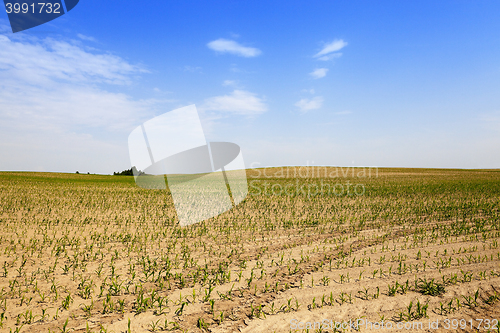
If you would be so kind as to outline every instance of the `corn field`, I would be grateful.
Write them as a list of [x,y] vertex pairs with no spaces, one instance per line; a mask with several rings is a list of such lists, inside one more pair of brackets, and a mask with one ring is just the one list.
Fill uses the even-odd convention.
[[328,327],[327,322],[390,322],[394,325],[420,321],[425,325],[411,331],[426,331],[426,322],[438,320],[439,328],[433,331],[499,331],[500,323],[500,170],[378,169],[370,176],[354,167],[344,173],[328,167],[323,173],[311,167],[304,178],[305,168],[275,168],[247,170],[249,194],[241,204],[217,217],[186,227],[179,227],[173,201],[168,191],[137,188],[131,176],[5,172],[0,173],[0,332],[300,332],[381,331],[374,326]]

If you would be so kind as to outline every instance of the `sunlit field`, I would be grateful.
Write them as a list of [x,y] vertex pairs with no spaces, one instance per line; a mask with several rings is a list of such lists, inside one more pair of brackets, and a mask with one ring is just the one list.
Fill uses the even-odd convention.
[[[377,325],[398,325],[418,325],[404,331],[429,331],[429,322],[439,322],[433,332],[468,331],[499,331],[500,312],[500,171],[491,170],[275,168],[248,171],[249,195],[237,207],[209,220],[186,227],[179,227],[173,203],[168,191],[142,189],[136,186],[133,177],[74,174],[0,172],[0,331],[5,332],[287,332],[382,331]],[[329,327],[331,322],[363,322],[357,327]]]

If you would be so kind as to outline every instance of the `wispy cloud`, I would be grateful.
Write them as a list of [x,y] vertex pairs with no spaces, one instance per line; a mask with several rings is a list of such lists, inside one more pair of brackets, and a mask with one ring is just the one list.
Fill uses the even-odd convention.
[[267,106],[262,98],[259,98],[256,94],[242,90],[234,90],[231,94],[227,95],[211,97],[205,100],[200,109],[204,111],[207,110],[243,115],[257,115],[267,111]]
[[127,128],[143,117],[153,113],[156,105],[165,102],[160,100],[135,100],[126,94],[109,92],[106,85],[119,85],[131,83],[132,76],[147,71],[139,66],[134,65],[117,56],[87,51],[82,47],[73,45],[68,42],[34,38],[28,39],[0,36],[0,127],[7,128],[20,134],[27,130],[47,130],[63,133],[70,131],[92,131],[91,128],[122,129]]
[[340,58],[342,55],[342,53],[340,52],[336,53],[333,53],[317,58],[318,60],[327,61],[337,58]]
[[96,42],[96,39],[94,37],[88,36],[78,33],[77,36],[79,38],[83,40],[89,41]]
[[223,84],[221,85],[226,86],[236,86],[237,84],[238,83],[234,80],[224,80]]
[[130,75],[148,71],[140,66],[130,64],[121,58],[110,54],[103,54],[91,53],[80,47],[67,42],[51,39],[37,40],[33,42],[13,39],[12,40],[5,36],[0,36],[0,69],[5,69],[9,79],[16,79],[35,84],[43,84],[55,80],[63,80],[78,83],[97,83],[126,84],[130,83]]
[[309,93],[314,95],[315,94],[315,90],[312,88],[310,89],[303,89],[302,92],[304,92]]
[[318,79],[326,76],[328,69],[326,68],[319,68],[317,69],[316,69],[312,72],[310,74],[314,79]]
[[338,39],[324,45],[323,49],[314,55],[314,58],[325,61],[341,56],[341,53],[333,53],[340,50],[349,44],[341,39]]
[[352,114],[352,111],[348,110],[343,110],[345,111],[341,111],[334,113],[338,115],[343,115]]
[[231,64],[230,68],[230,72],[231,71],[235,73],[240,73],[244,72],[243,70],[239,68],[236,64]]
[[217,52],[224,53],[228,53],[233,54],[244,57],[255,57],[263,53],[259,49],[251,47],[247,47],[242,45],[235,41],[221,38],[216,40],[215,40],[208,43],[207,46],[211,49]]
[[184,67],[184,71],[195,73],[201,73],[201,70],[202,68],[198,66],[191,66],[187,65],[185,66]]
[[[41,157],[40,165],[53,166],[54,162],[47,156],[59,155],[60,165],[58,170],[68,170],[65,166],[74,165],[70,157],[76,152],[87,151],[86,145],[94,147],[100,144],[99,153],[87,154],[87,158],[99,159],[98,154],[116,156],[111,150],[116,148],[115,135],[124,135],[134,126],[161,110],[168,101],[158,99],[136,100],[126,94],[111,92],[116,85],[131,84],[134,76],[147,71],[140,66],[134,65],[117,56],[88,50],[84,46],[71,44],[65,41],[32,37],[27,38],[14,36],[10,37],[0,35],[0,142],[16,142],[16,149],[0,143],[0,155],[7,156],[14,151],[19,162],[10,161],[0,164],[0,169],[10,168],[17,169],[31,168],[31,164],[19,165],[30,159],[31,152],[36,149]],[[73,146],[64,144],[72,141]]]
[[299,108],[302,112],[307,112],[307,111],[321,108],[324,100],[322,96],[318,96],[311,99],[304,98],[295,103],[295,106]]

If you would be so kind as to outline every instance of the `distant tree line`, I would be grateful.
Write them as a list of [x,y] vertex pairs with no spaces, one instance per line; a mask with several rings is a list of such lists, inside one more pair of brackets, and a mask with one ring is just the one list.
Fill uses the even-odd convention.
[[135,166],[134,165],[131,169],[125,170],[121,172],[114,172],[113,175],[117,175],[132,176],[134,175],[134,173],[138,175],[142,175],[145,173],[139,170],[138,172]]

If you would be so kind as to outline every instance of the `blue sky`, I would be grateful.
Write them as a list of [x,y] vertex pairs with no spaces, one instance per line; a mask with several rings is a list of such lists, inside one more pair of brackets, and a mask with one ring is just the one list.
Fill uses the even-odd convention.
[[462,168],[500,168],[500,160],[500,3],[496,1],[342,1],[112,1],[82,0],[70,13],[41,26],[14,35],[10,30],[6,12],[0,14],[0,170],[22,170],[109,173],[130,167],[126,138],[132,129],[156,115],[194,103],[200,111],[207,139],[235,142],[240,145],[247,166],[318,165]]

